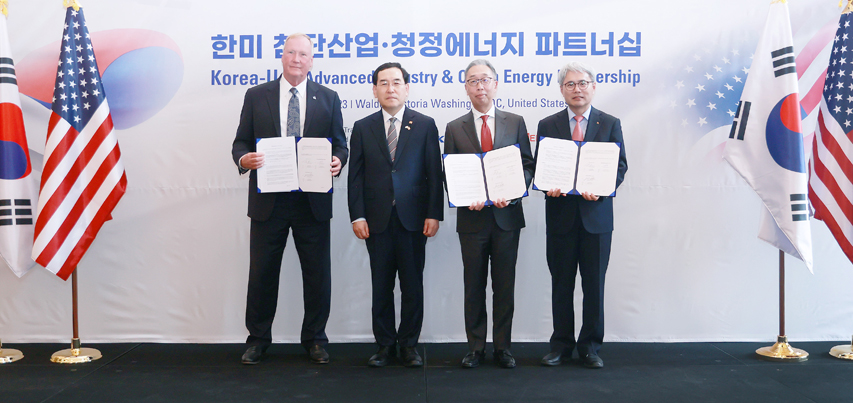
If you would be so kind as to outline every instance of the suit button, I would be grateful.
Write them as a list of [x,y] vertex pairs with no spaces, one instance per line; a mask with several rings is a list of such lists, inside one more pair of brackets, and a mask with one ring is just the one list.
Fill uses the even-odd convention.
[[396,173],[396,169],[392,169],[391,173],[392,171],[392,173]]

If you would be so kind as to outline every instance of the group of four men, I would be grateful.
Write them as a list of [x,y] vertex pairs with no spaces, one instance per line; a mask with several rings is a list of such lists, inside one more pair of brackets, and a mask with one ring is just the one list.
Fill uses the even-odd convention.
[[[406,107],[410,76],[399,63],[384,63],[373,72],[373,93],[382,109],[354,123],[349,150],[342,123],[341,102],[336,92],[306,79],[313,65],[313,43],[306,34],[292,34],[285,41],[282,58],[283,77],[247,90],[231,154],[241,173],[249,172],[250,264],[246,314],[247,348],[241,362],[256,365],[272,342],[271,327],[275,315],[283,251],[291,228],[302,269],[305,308],[300,340],[314,363],[329,363],[325,326],[329,316],[331,288],[330,220],[332,216],[332,193],[258,193],[256,170],[264,165],[264,155],[255,151],[256,139],[283,136],[332,138],[331,176],[338,176],[349,155],[348,202],[354,235],[366,241],[372,277],[372,327],[379,349],[368,361],[368,366],[383,367],[399,354],[404,366],[415,367],[424,365],[417,346],[423,320],[423,278],[426,239],[435,235],[443,216],[443,178],[438,129],[433,119]],[[584,366],[598,369],[604,365],[598,354],[604,336],[603,293],[613,227],[612,198],[590,194],[568,195],[560,189],[550,189],[546,195],[547,260],[552,277],[552,303],[554,330],[543,365],[560,365],[576,348]],[[510,351],[516,265],[520,231],[525,225],[521,201],[500,199],[487,207],[484,200],[457,210],[457,228],[462,252],[465,294],[465,324],[469,350],[461,366],[474,369],[484,360],[487,329],[486,290],[490,260],[493,292],[493,338],[495,363],[509,369],[517,365]],[[535,168],[523,117],[493,107],[498,84],[495,68],[486,60],[474,60],[465,70],[465,89],[472,103],[472,111],[446,125],[444,154],[479,153],[518,144],[526,183],[529,187]],[[592,70],[579,63],[570,63],[560,70],[561,93],[569,107],[539,122],[538,136],[584,141],[623,143],[620,120],[590,106],[596,87]],[[583,327],[575,340],[573,294],[578,267],[582,277],[583,301]],[[396,326],[393,290],[398,276],[401,290],[401,320]],[[616,185],[621,183],[628,166],[622,145]]]

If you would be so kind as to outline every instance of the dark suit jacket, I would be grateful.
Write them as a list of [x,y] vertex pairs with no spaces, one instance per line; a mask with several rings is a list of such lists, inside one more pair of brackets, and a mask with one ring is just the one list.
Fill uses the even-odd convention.
[[[276,80],[250,88],[246,93],[235,140],[232,145],[232,157],[239,168],[239,159],[247,153],[256,151],[256,139],[260,138],[281,137],[280,94],[281,77]],[[337,93],[321,85],[309,80],[306,84],[306,113],[303,136],[309,137],[332,138],[332,154],[340,159],[343,168],[347,161],[348,151],[343,126],[341,103]],[[250,174],[248,212],[248,216],[255,220],[266,221],[272,213],[277,193],[257,193],[257,172],[253,169]],[[317,220],[329,220],[332,216],[332,194],[307,193],[312,212]]]
[[388,225],[394,201],[398,216],[405,230],[422,232],[425,218],[443,220],[443,199],[441,163],[437,128],[433,119],[406,107],[402,120],[395,158],[393,165],[387,143],[383,115],[381,110],[354,123],[351,139],[352,156],[349,170],[348,183],[349,208],[351,220],[365,218],[371,233],[382,233]]
[[[495,129],[493,149],[519,144],[526,185],[529,186],[533,176],[534,164],[525,122],[521,116],[495,109]],[[445,133],[444,154],[483,153],[480,144],[475,125],[472,111],[448,123]],[[525,223],[521,200],[513,200],[507,207],[500,209],[488,206],[492,211],[496,222],[501,229],[507,231],[523,228]],[[458,208],[457,213],[457,232],[466,233],[478,232],[483,229],[489,217],[485,209],[481,211],[473,211],[466,208]],[[482,124],[480,120],[476,123]]]
[[[546,197],[546,232],[559,234],[568,232],[572,225],[579,209],[583,226],[589,233],[605,233],[613,230],[613,202],[611,197],[601,197],[596,201],[588,201],[579,195],[568,195],[564,197]],[[628,167],[622,133],[621,124],[618,118],[592,107],[584,140],[588,142],[614,142],[621,143],[621,148],[616,183],[617,188],[622,182]],[[540,120],[537,133],[538,137],[551,137],[571,140],[571,134],[568,110],[564,110]]]

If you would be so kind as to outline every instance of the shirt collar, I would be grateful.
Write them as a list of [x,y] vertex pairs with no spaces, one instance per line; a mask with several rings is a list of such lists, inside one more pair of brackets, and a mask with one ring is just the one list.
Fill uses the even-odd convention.
[[[405,104],[396,115],[392,115],[397,118],[397,121],[402,122],[404,113],[406,108]],[[388,121],[392,116],[386,110],[382,109],[381,110],[383,115],[384,121]]]
[[[585,120],[589,121],[590,114],[591,112],[591,106],[586,109],[586,111],[581,115],[583,116]],[[567,110],[569,114],[570,120],[574,119],[575,116],[577,116],[572,110],[567,107]]]
[[480,116],[487,115],[491,117],[495,117],[495,108],[493,104],[490,109],[485,113],[483,113],[479,112],[476,108],[472,108],[471,110],[473,114],[474,119],[477,120],[483,119]]

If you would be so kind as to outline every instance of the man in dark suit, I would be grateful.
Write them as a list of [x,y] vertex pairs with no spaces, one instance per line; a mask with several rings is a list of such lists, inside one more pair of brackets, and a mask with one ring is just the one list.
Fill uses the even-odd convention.
[[[373,93],[381,105],[381,110],[354,123],[351,139],[352,157],[348,177],[349,210],[355,236],[365,240],[369,255],[372,280],[372,305],[373,331],[380,350],[368,360],[368,366],[379,367],[387,365],[391,357],[396,356],[398,343],[403,364],[408,367],[422,366],[423,362],[416,348],[423,321],[423,275],[426,239],[435,235],[443,215],[442,175],[437,127],[433,119],[404,106],[409,92],[409,75],[399,63],[384,63],[373,72]],[[397,274],[401,290],[401,316],[399,328],[395,327],[394,288]]]
[[313,65],[313,46],[309,36],[302,34],[293,34],[287,38],[283,50],[282,59],[283,74],[278,80],[253,87],[246,92],[236,137],[232,146],[232,155],[242,174],[250,170],[248,215],[251,219],[250,242],[250,263],[246,315],[246,325],[249,332],[246,351],[242,358],[243,364],[257,364],[272,341],[271,330],[276,308],[283,251],[291,228],[302,268],[303,293],[305,310],[301,333],[301,342],[314,363],[328,363],[329,357],[325,349],[328,342],[325,329],[330,310],[331,281],[330,222],[332,215],[332,193],[259,193],[257,189],[257,169],[264,165],[264,154],[256,152],[256,139],[285,136],[332,138],[332,158],[329,175],[337,176],[346,162],[348,153],[342,120],[341,103],[337,93],[305,78]]
[[[613,201],[611,197],[597,196],[588,192],[578,195],[568,195],[559,189],[549,189],[546,199],[546,252],[548,265],[552,276],[552,306],[554,331],[550,340],[550,353],[541,359],[543,365],[557,365],[570,358],[576,346],[584,367],[603,368],[603,361],[598,355],[604,336],[604,282],[610,254],[613,225]],[[620,120],[591,106],[596,87],[595,74],[589,67],[573,61],[562,68],[558,76],[562,94],[569,108],[541,120],[537,132],[538,136],[589,142],[612,142],[621,144],[616,183],[617,188],[622,182],[628,168]],[[576,342],[574,334],[574,318],[573,295],[578,268],[582,278],[583,304],[583,324]]]
[[[462,253],[465,295],[465,323],[469,352],[462,360],[462,368],[476,368],[484,358],[487,329],[486,294],[490,257],[493,295],[493,325],[494,359],[503,368],[513,368],[517,365],[510,351],[512,321],[514,309],[514,294],[515,272],[520,233],[525,224],[521,200],[494,200],[494,206],[485,206],[484,201],[475,202],[466,208],[458,208],[457,213],[457,227]],[[526,185],[531,183],[534,167],[526,126],[521,116],[495,109],[492,102],[498,86],[496,69],[487,61],[480,59],[470,63],[466,69],[465,89],[472,103],[473,110],[446,125],[444,154],[479,153],[517,144],[520,148]]]

